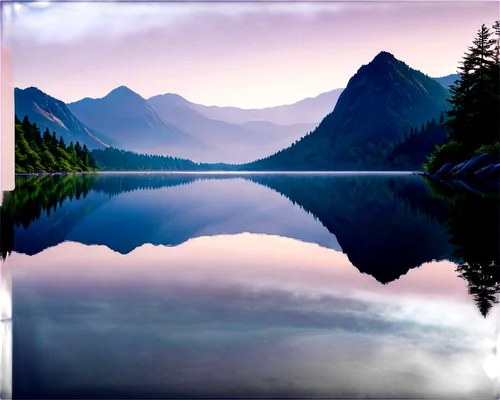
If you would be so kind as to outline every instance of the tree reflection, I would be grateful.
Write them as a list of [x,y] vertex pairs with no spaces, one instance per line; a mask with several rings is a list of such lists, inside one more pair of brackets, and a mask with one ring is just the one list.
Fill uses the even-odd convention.
[[[69,175],[50,175],[38,176],[32,175],[20,176],[16,177],[16,187],[14,191],[5,193],[4,201],[0,209],[0,225],[1,229],[0,246],[1,259],[6,259],[14,248],[15,228],[21,228],[28,229],[33,222],[39,220],[43,214],[48,217],[65,203],[86,198],[91,191],[103,193],[112,196],[131,191],[156,189],[164,187],[181,185],[190,183],[198,179],[195,175],[185,176],[142,174],[117,175],[113,174],[73,174]],[[61,226],[57,229],[64,230],[65,227]],[[92,208],[85,211],[91,212]]]
[[439,197],[448,201],[450,205],[447,212],[446,228],[450,236],[450,241],[454,246],[453,254],[459,262],[457,269],[459,276],[467,281],[469,293],[472,297],[482,315],[486,317],[494,304],[498,303],[498,295],[500,291],[500,232],[499,228],[500,220],[500,197],[497,191],[471,191],[459,186],[451,187],[442,183],[429,181],[435,196]]

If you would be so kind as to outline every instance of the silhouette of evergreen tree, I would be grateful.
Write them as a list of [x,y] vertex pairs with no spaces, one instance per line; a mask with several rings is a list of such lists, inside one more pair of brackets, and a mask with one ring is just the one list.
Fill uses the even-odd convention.
[[445,226],[450,236],[450,241],[455,249],[452,255],[460,262],[456,270],[461,278],[467,281],[468,291],[482,315],[486,317],[494,304],[498,303],[498,295],[500,291],[500,251],[499,247],[500,239],[499,223],[500,219],[500,196],[496,193],[482,195],[457,188],[451,189],[443,184],[433,181],[429,181],[432,187],[439,197],[445,199],[451,204],[447,211]]
[[500,115],[500,61],[498,55],[498,45],[500,38],[500,29],[498,20],[493,27],[493,32],[483,24],[477,34],[468,50],[464,55],[459,67],[459,79],[450,86],[451,97],[447,100],[452,106],[446,113],[448,119],[444,124],[448,132],[449,142],[436,147],[429,155],[425,168],[429,173],[434,173],[443,165],[449,162],[457,163],[462,162],[479,153],[494,152],[494,148],[499,145]]

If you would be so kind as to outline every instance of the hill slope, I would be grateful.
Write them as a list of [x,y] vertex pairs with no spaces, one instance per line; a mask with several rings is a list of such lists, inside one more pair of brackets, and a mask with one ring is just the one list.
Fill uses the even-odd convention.
[[412,69],[389,53],[381,52],[367,65],[362,66],[350,80],[346,88],[342,93],[333,112],[325,117],[316,130],[295,144],[269,157],[244,166],[247,170],[371,170],[382,169],[384,161],[396,142],[403,140],[405,131],[412,126],[419,126],[429,119],[439,117],[441,111],[448,108],[448,91],[436,81],[420,72]]
[[67,143],[79,141],[81,145],[85,144],[90,148],[102,148],[107,147],[112,144],[111,140],[82,123],[68,108],[65,103],[48,95],[37,88],[30,87],[23,90],[16,87],[14,92],[15,104],[15,112],[20,121],[26,116],[29,120],[40,128],[42,132],[47,128],[52,132],[56,131],[58,139],[61,134]]
[[139,95],[126,87],[122,86],[113,90],[105,97],[98,99],[86,98],[76,102],[68,104],[68,108],[82,121],[110,137],[122,148],[139,152],[173,154],[180,149],[204,148],[204,145],[199,140],[183,131],[163,118]]

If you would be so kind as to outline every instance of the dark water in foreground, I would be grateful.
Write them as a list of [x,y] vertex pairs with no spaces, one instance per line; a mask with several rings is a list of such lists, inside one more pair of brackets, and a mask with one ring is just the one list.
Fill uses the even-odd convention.
[[499,199],[427,184],[422,178],[408,175],[243,175],[104,174],[50,177],[18,177],[16,191],[6,195],[1,211],[2,289],[2,396],[24,398],[318,398],[499,398],[495,353],[498,337]]

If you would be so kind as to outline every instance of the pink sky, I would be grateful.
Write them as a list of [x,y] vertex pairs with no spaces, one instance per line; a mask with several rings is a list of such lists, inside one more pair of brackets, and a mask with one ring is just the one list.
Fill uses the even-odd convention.
[[146,98],[161,93],[178,93],[191,101],[208,105],[232,105],[247,108],[258,108],[289,103],[346,85],[349,79],[362,64],[366,64],[381,50],[387,50],[414,68],[434,77],[455,73],[458,62],[481,24],[491,25],[498,16],[498,2],[489,1],[461,2],[368,2],[343,3],[141,3],[68,3],[4,6],[5,37],[13,55],[15,87],[35,86],[66,103],[86,97],[102,97],[117,86],[125,85]]

